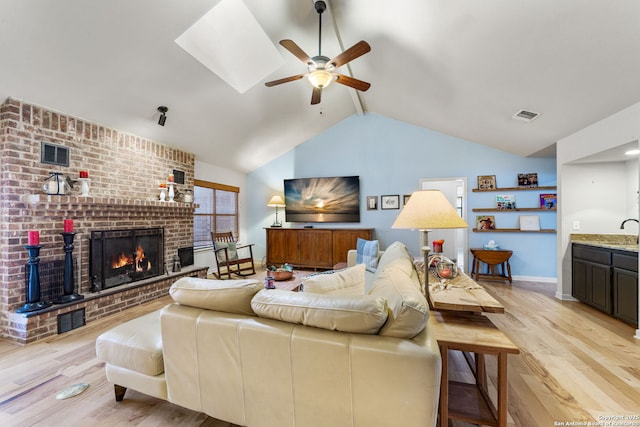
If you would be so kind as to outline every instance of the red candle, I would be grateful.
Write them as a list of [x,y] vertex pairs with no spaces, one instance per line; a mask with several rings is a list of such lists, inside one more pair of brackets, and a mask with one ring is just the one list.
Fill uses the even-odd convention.
[[451,272],[450,269],[443,269],[439,271],[439,274],[441,278],[448,278],[451,276]]
[[74,227],[73,220],[74,219],[65,219],[63,223],[64,225],[64,232],[73,232]]
[[39,231],[34,230],[30,230],[29,232],[28,230],[28,245],[31,246],[39,245]]
[[79,177],[82,178],[88,178],[88,171],[80,171],[79,173]]

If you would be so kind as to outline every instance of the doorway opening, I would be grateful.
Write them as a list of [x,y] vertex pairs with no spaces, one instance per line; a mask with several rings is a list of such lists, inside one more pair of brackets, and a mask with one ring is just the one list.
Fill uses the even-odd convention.
[[[429,231],[429,238],[432,242],[428,242],[429,246],[433,247],[433,240],[444,240],[442,247],[442,251],[443,255],[455,262],[460,270],[468,272],[465,268],[468,264],[468,229],[435,229]],[[466,177],[452,177],[450,178],[424,178],[419,180],[419,189],[424,190],[431,189],[440,190],[462,218],[468,223],[466,211],[466,191],[467,181]]]

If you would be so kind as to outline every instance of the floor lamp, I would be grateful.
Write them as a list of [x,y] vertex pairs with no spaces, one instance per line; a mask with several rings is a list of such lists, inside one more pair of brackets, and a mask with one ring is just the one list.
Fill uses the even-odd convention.
[[455,209],[449,202],[441,191],[437,190],[421,190],[413,193],[393,224],[391,228],[410,229],[416,229],[422,231],[422,237],[421,250],[424,255],[425,291],[425,295],[428,295],[429,277],[429,263],[428,259],[430,250],[428,236],[429,229],[445,229],[468,228],[468,224],[461,218]]
[[276,213],[275,222],[270,226],[273,227],[281,227],[282,223],[278,221],[278,207],[284,207],[286,206],[281,196],[277,195],[276,195],[271,198],[267,204],[268,207],[275,207],[276,209],[275,215]]

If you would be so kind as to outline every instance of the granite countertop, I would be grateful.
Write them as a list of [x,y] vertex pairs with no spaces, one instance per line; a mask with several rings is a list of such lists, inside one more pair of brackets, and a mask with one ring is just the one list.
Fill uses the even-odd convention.
[[634,235],[616,234],[571,234],[570,237],[572,243],[576,243],[610,249],[614,249],[634,252],[638,253],[638,236]]

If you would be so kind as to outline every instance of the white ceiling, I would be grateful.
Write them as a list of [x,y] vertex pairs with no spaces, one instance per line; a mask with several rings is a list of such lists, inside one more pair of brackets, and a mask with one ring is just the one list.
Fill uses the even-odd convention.
[[[373,51],[349,63],[353,76],[373,84],[360,98],[365,110],[526,157],[550,147],[557,140],[640,100],[640,0],[527,0],[329,0],[329,11],[323,15],[322,53],[331,58],[360,40],[367,40]],[[194,152],[198,160],[247,172],[259,167],[358,111],[358,99],[348,87],[334,83],[323,92],[321,105],[310,106],[311,88],[305,79],[267,89],[262,82],[305,72],[307,67],[276,42],[289,37],[311,56],[317,55],[317,19],[312,0],[243,0],[250,11],[281,54],[285,64],[242,95],[180,48],[174,41],[220,0],[111,0],[99,2],[82,0],[0,0],[0,100],[12,96]],[[520,108],[542,113],[533,123],[525,123],[511,118]],[[233,66],[261,67],[240,51],[230,62]],[[159,105],[169,106],[166,127],[157,126]],[[337,42],[334,19],[344,46]]]

